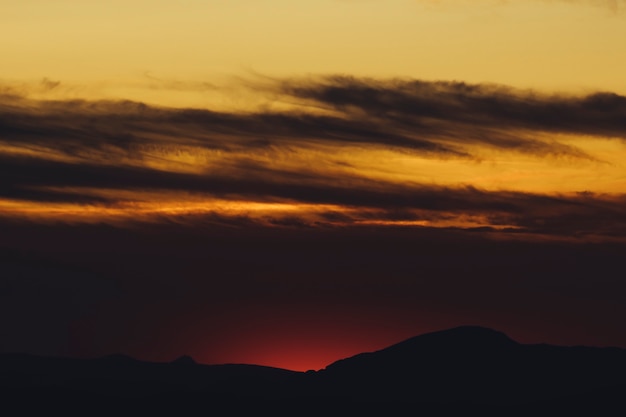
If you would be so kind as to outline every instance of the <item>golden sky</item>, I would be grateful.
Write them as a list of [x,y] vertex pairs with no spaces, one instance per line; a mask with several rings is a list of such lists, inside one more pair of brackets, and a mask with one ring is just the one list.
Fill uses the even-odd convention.
[[454,227],[491,227],[497,230],[553,232],[547,225],[569,212],[577,234],[604,234],[586,220],[619,214],[626,194],[626,86],[626,14],[624,1],[356,0],[289,1],[285,0],[177,1],[114,0],[106,2],[28,0],[3,4],[0,19],[1,90],[0,153],[7,176],[0,201],[3,216],[80,221],[218,215],[242,217],[270,224],[296,219],[307,224],[361,224]]
[[2,78],[6,80],[38,80],[45,77],[71,84],[103,84],[120,95],[130,84],[149,85],[147,75],[178,82],[211,82],[216,78],[257,72],[269,76],[286,76],[327,73],[380,77],[409,77],[431,80],[460,80],[468,82],[494,82],[520,87],[534,87],[562,90],[608,90],[624,94],[623,71],[626,66],[624,1],[458,0],[421,1],[417,0],[324,0],[295,2],[287,0],[181,0],[177,1],[115,0],[103,2],[25,0],[18,2],[4,2],[0,19],[0,53],[3,58]]

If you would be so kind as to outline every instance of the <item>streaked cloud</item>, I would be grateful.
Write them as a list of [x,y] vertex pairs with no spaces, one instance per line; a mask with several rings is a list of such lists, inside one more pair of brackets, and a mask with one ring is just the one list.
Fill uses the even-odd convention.
[[[130,101],[34,100],[19,94],[5,94],[0,109],[0,214],[40,221],[163,221],[231,221],[235,219],[273,226],[341,226],[360,225],[463,228],[499,231],[503,233],[616,238],[626,236],[626,201],[619,185],[610,193],[583,189],[578,192],[555,189],[542,192],[502,188],[486,188],[466,175],[469,171],[504,156],[508,164],[523,158],[525,164],[575,164],[592,167],[612,165],[593,153],[594,143],[623,142],[626,137],[626,97],[606,92],[577,96],[516,90],[505,86],[411,80],[380,80],[337,76],[308,79],[280,80],[250,87],[290,104],[276,111],[221,112],[204,109],[158,107]],[[446,169],[457,169],[449,181],[437,180]],[[379,160],[382,156],[405,163],[406,167]],[[413,163],[423,171],[419,175],[410,168]]]
[[[537,143],[523,137],[516,140],[511,136],[497,134],[498,130],[538,132],[536,131],[571,133],[626,138],[626,97],[608,92],[595,93],[584,96],[551,95],[509,88],[498,85],[469,84],[461,82],[430,82],[410,80],[379,81],[339,76],[314,81],[309,84],[296,82],[284,84],[284,90],[293,96],[311,100],[356,116],[362,114],[369,118],[380,118],[413,129],[422,129],[426,132],[449,137],[461,136],[445,129],[450,124],[459,124],[466,138],[502,147],[533,148]],[[446,122],[439,133],[437,121]]]
[[[622,0],[533,0],[536,1],[550,3],[561,3],[580,4],[607,8],[615,12],[620,11],[626,5],[626,1]],[[481,0],[477,1],[461,0],[420,0],[423,2],[433,4],[443,4],[466,3],[464,4],[473,3],[488,3],[500,5],[505,5],[511,3],[520,3],[527,0]]]

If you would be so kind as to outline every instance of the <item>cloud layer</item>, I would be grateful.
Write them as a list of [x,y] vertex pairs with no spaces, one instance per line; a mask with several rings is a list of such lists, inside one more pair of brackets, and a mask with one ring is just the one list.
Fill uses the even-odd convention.
[[[484,227],[520,233],[621,238],[626,236],[626,198],[618,192],[613,194],[553,192],[546,194],[508,190],[486,190],[459,179],[457,184],[399,180],[370,173],[349,153],[360,152],[372,159],[384,152],[435,161],[478,160],[483,150],[541,160],[560,158],[600,163],[596,157],[562,137],[585,136],[590,143],[626,140],[626,97],[606,92],[577,96],[521,91],[502,86],[413,80],[377,80],[337,76],[323,78],[282,80],[258,88],[291,103],[289,110],[230,113],[198,109],[159,108],[135,102],[39,101],[5,93],[0,108],[0,194],[4,215],[17,215],[24,206],[44,212],[42,204],[67,204],[94,209],[128,210],[140,203],[155,208],[141,213],[169,212],[162,207],[177,199],[177,207],[193,206],[187,213],[224,216],[224,202],[263,203],[263,221],[285,225],[358,224]],[[283,212],[272,213],[269,204],[280,204]],[[209,203],[218,199],[223,209]],[[242,217],[250,217],[249,211],[241,209]],[[198,200],[207,202],[200,211]]]

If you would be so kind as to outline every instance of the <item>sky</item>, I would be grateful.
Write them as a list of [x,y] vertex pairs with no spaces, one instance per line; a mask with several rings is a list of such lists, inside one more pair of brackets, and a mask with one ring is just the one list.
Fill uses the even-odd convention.
[[494,327],[523,342],[626,347],[626,283],[623,279],[626,233],[626,2],[621,0],[323,0],[311,1],[261,0],[116,0],[86,3],[75,0],[0,2],[0,351],[90,358],[120,352],[143,360],[168,361],[187,353],[202,363],[251,363],[299,370],[320,369],[338,359],[381,348],[421,333],[466,324]]

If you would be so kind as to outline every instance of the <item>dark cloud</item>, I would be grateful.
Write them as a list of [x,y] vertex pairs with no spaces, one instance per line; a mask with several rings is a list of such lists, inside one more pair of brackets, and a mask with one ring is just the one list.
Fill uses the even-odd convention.
[[[366,221],[444,221],[466,216],[481,218],[489,224],[531,233],[570,236],[602,235],[620,237],[626,236],[626,198],[587,194],[558,196],[516,192],[490,192],[467,186],[453,187],[393,184],[353,178],[344,185],[337,184],[332,177],[284,172],[256,166],[251,172],[255,175],[245,175],[247,169],[242,166],[238,176],[180,174],[133,167],[101,166],[46,161],[30,158],[1,158],[2,179],[0,183],[1,196],[36,201],[60,201],[107,206],[123,201],[114,197],[91,197],[87,191],[78,192],[63,191],[63,187],[149,191],[191,192],[212,197],[253,201],[289,201],[303,203],[336,205],[352,209],[347,213],[332,213],[322,214],[321,222],[333,223],[341,217],[341,223],[350,224]],[[282,217],[268,220],[275,225],[302,225],[310,223],[302,219],[286,219]],[[192,216],[187,220],[193,222],[202,221],[202,216]],[[221,224],[226,220],[212,218]]]
[[[307,82],[297,81],[283,83],[283,91],[287,94],[313,101],[339,110],[348,114],[391,121],[395,124],[418,130],[455,141],[460,141],[464,138],[506,148],[527,148],[547,152],[551,144],[502,133],[515,131],[580,134],[597,136],[626,138],[626,97],[607,92],[596,93],[584,96],[550,95],[515,89],[497,85],[471,84],[460,82],[432,82],[409,80],[397,80],[385,81],[337,76]],[[566,151],[567,147],[560,148],[556,146],[553,151],[557,153]]]
[[432,156],[472,156],[467,145],[480,144],[503,150],[543,155],[563,155],[579,158],[591,158],[581,150],[552,138],[550,134],[558,133],[626,138],[626,97],[611,93],[597,93],[586,96],[549,95],[497,86],[451,82],[430,82],[415,80],[376,80],[336,76],[316,79],[310,81],[296,80],[280,82],[271,87],[275,92],[334,110],[334,116],[311,113],[305,106],[299,111],[240,113],[224,113],[198,109],[178,109],[158,108],[132,102],[114,102],[60,101],[34,102],[5,95],[4,103],[0,107],[0,132],[4,142],[49,146],[73,154],[86,151],[97,152],[103,157],[115,150],[126,154],[141,146],[158,145],[182,145],[201,146],[211,149],[246,150],[264,143],[275,143],[281,146],[303,146],[322,143],[334,146],[351,145],[400,149]]
[[425,139],[394,133],[382,126],[343,118],[291,112],[285,113],[229,114],[197,109],[163,109],[132,102],[108,102],[63,101],[0,106],[0,133],[3,142],[22,145],[34,145],[48,147],[73,155],[96,153],[101,157],[132,154],[138,147],[152,145],[187,146],[198,146],[210,149],[239,150],[254,149],[264,142],[299,146],[318,143],[343,144],[399,148],[419,152],[461,156],[464,152]]
[[[65,202],[106,207],[125,202],[123,197],[94,192],[100,190],[126,190],[136,192],[140,201],[142,192],[179,192],[236,200],[337,205],[347,210],[319,212],[314,219],[285,216],[266,219],[270,224],[295,227],[317,223],[355,223],[373,221],[451,221],[466,218],[469,225],[504,228],[508,231],[577,236],[602,235],[615,237],[626,236],[626,204],[623,196],[581,195],[547,195],[502,191],[487,191],[469,186],[445,186],[377,180],[354,173],[329,169],[334,151],[348,145],[370,150],[386,148],[437,158],[471,158],[468,144],[480,144],[501,150],[525,152],[538,156],[559,155],[587,157],[583,152],[565,143],[531,137],[553,133],[566,133],[626,138],[626,97],[603,92],[586,96],[545,95],[496,86],[448,82],[355,79],[348,77],[331,77],[304,81],[286,81],[273,85],[272,90],[334,111],[333,116],[294,110],[275,113],[228,113],[205,110],[162,108],[129,101],[35,101],[7,95],[0,105],[0,197],[33,202]],[[219,152],[220,156],[204,166],[187,171],[154,165],[169,162],[167,152],[176,153],[185,148],[194,155],[203,150]],[[276,155],[303,152],[316,148],[323,157],[308,164],[273,164]],[[254,221],[244,216],[237,221]]]

